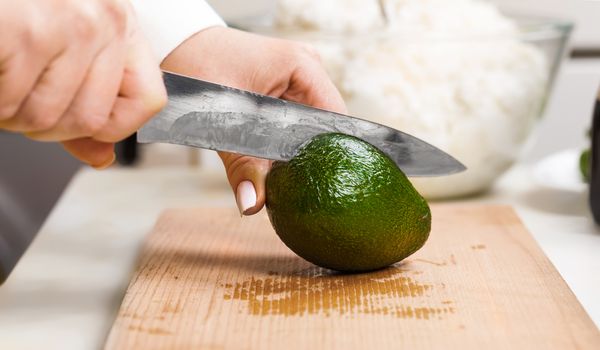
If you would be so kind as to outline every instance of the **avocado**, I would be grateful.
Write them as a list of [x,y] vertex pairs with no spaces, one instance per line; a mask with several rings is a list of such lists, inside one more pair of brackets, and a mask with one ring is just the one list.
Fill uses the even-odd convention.
[[339,271],[358,272],[380,269],[404,259],[422,247],[428,238],[431,226],[431,214],[428,204],[415,189],[405,175],[390,158],[369,143],[348,135],[332,133],[318,135],[305,144],[289,162],[275,162],[266,178],[266,205],[270,221],[280,239],[299,256],[319,266]]
[[591,150],[589,149],[585,149],[581,154],[579,160],[579,167],[581,175],[582,178],[584,182],[588,183],[590,182],[591,172],[591,166],[590,162],[591,156]]

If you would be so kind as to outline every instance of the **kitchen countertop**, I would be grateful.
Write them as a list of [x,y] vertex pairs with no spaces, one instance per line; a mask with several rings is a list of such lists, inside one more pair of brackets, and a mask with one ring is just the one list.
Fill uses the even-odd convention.
[[[222,172],[184,167],[153,167],[144,169],[128,169],[116,168],[100,172],[84,169],[76,175],[34,241],[5,284],[0,289],[0,349],[38,349],[43,348],[76,349],[100,348],[103,344],[125,291],[143,240],[162,210],[171,207],[233,207],[235,203]],[[514,168],[503,177],[489,194],[459,201],[467,203],[495,203],[512,205],[532,234],[566,281],[596,324],[600,326],[600,273],[600,232],[590,219],[585,192],[548,187],[537,183],[530,167],[522,165]]]

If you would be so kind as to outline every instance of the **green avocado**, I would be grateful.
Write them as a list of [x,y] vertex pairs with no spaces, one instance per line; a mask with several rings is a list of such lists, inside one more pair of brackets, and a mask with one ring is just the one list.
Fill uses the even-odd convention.
[[334,133],[317,135],[301,148],[295,157],[288,162],[274,162],[266,180],[266,206],[271,223],[281,240],[293,251],[306,260],[322,267],[340,271],[359,272],[379,269],[398,262],[412,254],[422,247],[428,238],[431,226],[431,214],[428,204],[415,189],[405,175],[390,158],[369,143],[348,135]]
[[591,150],[589,149],[585,149],[581,154],[579,160],[579,167],[582,178],[584,182],[588,183],[590,182],[591,174],[591,166],[590,162],[591,156]]

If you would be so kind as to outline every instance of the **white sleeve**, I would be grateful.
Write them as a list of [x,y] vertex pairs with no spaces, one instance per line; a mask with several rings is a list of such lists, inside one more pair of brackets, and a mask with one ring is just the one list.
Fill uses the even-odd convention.
[[213,26],[225,26],[225,23],[206,1],[202,0],[131,0],[134,9],[141,29],[150,43],[157,58],[161,61],[181,43],[196,33],[206,28]]

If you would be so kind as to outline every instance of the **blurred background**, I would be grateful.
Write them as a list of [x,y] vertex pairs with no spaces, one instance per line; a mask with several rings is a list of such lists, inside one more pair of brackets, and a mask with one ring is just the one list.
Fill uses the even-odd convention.
[[[565,54],[567,59],[560,68],[550,94],[539,96],[547,103],[531,137],[527,136],[527,144],[517,156],[520,162],[535,162],[563,150],[585,148],[589,142],[586,134],[591,122],[593,107],[600,83],[600,22],[597,15],[600,10],[600,1],[586,0],[493,0],[495,4],[504,12],[512,14],[523,14],[564,19],[575,23],[575,28]],[[15,233],[0,236],[0,257],[7,257],[11,261],[9,246],[22,245],[29,241],[28,237],[35,233],[69,181],[80,165],[65,154],[60,146],[34,143],[21,137],[0,131],[0,231]],[[146,145],[138,147],[131,143],[120,146],[119,158],[122,164],[140,167],[154,167],[177,166],[221,168],[220,162],[214,153],[167,145]],[[240,23],[249,18],[260,18],[274,14],[274,0],[210,0],[217,11],[231,24]],[[554,49],[560,52],[560,46]]]

